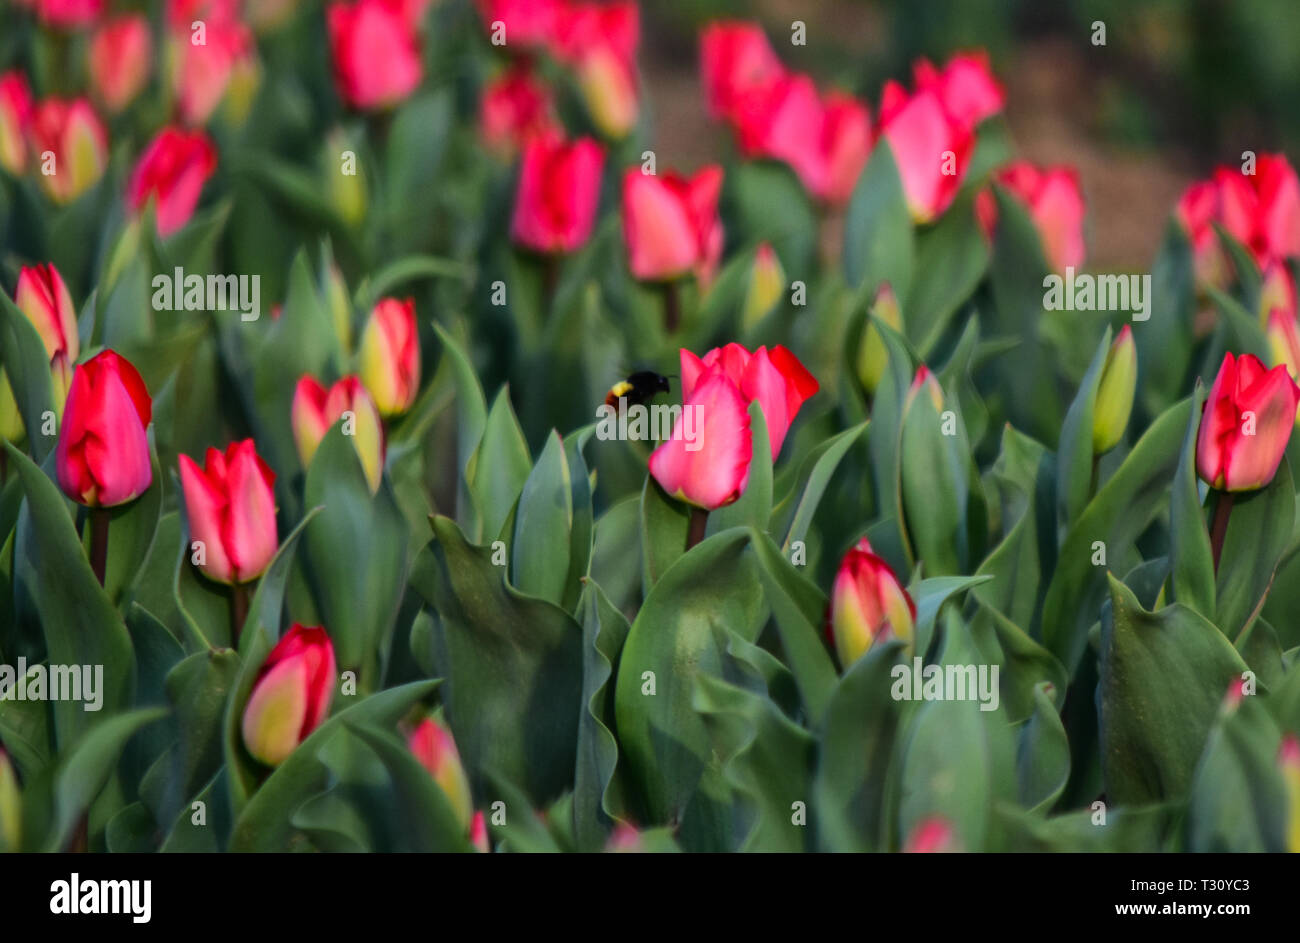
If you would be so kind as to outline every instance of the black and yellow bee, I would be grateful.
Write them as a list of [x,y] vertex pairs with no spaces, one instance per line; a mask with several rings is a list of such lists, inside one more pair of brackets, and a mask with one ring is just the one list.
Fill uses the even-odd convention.
[[625,398],[629,406],[642,404],[661,392],[670,392],[669,378],[652,371],[638,371],[619,381],[611,387],[605,399],[605,404],[617,410],[620,398]]

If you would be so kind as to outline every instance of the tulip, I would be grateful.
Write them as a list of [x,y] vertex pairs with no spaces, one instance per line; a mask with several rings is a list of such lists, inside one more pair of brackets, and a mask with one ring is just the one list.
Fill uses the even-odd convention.
[[910,645],[913,639],[916,610],[915,604],[887,563],[873,552],[868,540],[864,536],[843,558],[834,581],[829,608],[828,631],[842,668],[847,669],[877,641],[901,640]]
[[50,27],[73,30],[93,25],[102,12],[105,0],[36,0],[35,6],[41,23]]
[[1136,346],[1129,325],[1125,324],[1109,348],[1103,365],[1093,410],[1092,443],[1094,455],[1101,455],[1118,445],[1127,427],[1135,395],[1137,372],[1137,357]]
[[1282,459],[1294,425],[1300,390],[1291,379],[1284,364],[1268,370],[1254,355],[1244,354],[1236,358],[1229,352],[1225,356],[1207,398],[1197,440],[1197,470],[1200,477],[1214,488],[1230,492],[1248,491],[1264,487],[1272,480]]
[[470,842],[478,852],[487,854],[490,850],[490,846],[485,817],[481,811],[476,811],[471,821],[470,834]]
[[866,105],[847,95],[832,91],[824,100],[824,120],[821,138],[821,144],[826,162],[826,174],[823,189],[814,193],[832,205],[841,205],[849,200],[870,153],[873,137],[869,111]]
[[201,21],[206,25],[215,23],[224,25],[238,20],[241,12],[241,0],[165,0],[166,24],[172,31],[181,31],[190,30],[194,21]]
[[56,469],[59,486],[70,499],[93,508],[104,508],[123,504],[141,495],[153,483],[147,428],[151,420],[152,403],[144,382],[132,364],[111,350],[105,350],[74,369],[56,450]]
[[951,826],[945,819],[936,816],[927,818],[918,823],[909,836],[903,849],[904,853],[944,853],[956,851],[957,847],[955,835]]
[[250,755],[265,765],[278,766],[318,727],[328,714],[336,680],[336,664],[333,644],[322,627],[306,627],[295,623],[270,652],[260,670],[243,714],[242,731],[244,745]]
[[185,454],[179,457],[180,474],[191,538],[203,542],[205,562],[200,567],[207,577],[223,584],[242,584],[256,579],[266,570],[278,547],[273,488],[275,475],[255,451],[252,439],[230,444],[224,454],[215,448],[208,448],[203,469]]
[[742,313],[742,325],[748,328],[758,323],[778,302],[785,288],[785,275],[778,256],[769,243],[763,242],[757,249],[751,272]]
[[1184,231],[1192,248],[1196,281],[1199,286],[1225,287],[1229,277],[1229,264],[1224,257],[1221,246],[1213,225],[1217,218],[1219,202],[1219,188],[1213,181],[1202,181],[1190,185],[1180,197],[1175,209],[1175,217]]
[[148,20],[143,15],[127,15],[105,22],[95,33],[91,41],[89,53],[89,68],[92,85],[97,99],[111,113],[117,113],[127,106],[141,90],[148,79],[152,52],[152,44]]
[[187,131],[174,127],[165,127],[152,140],[139,159],[128,182],[126,201],[131,211],[140,212],[152,196],[156,203],[155,208],[158,232],[165,237],[182,228],[192,216],[198,203],[204,183],[215,171],[217,160],[216,151],[210,140],[201,130]]
[[[881,334],[874,321],[868,321],[863,331],[856,360],[858,378],[867,394],[873,396],[888,366],[888,352]],[[872,319],[880,320],[896,332],[902,332],[901,310],[896,297],[889,283],[885,281],[879,288],[871,310]]]
[[0,748],[0,853],[17,851],[21,844],[22,826],[21,794],[14,769],[5,751]]
[[984,119],[1001,111],[1005,103],[1005,92],[991,72],[987,53],[983,51],[956,54],[938,71],[927,59],[920,59],[914,66],[914,77],[917,89],[929,89],[937,94],[947,112],[968,127],[973,128]]
[[387,298],[377,303],[363,331],[360,352],[360,376],[382,416],[391,417],[406,412],[414,402],[418,392],[420,376],[420,352],[414,301],[411,297],[403,301]]
[[1266,335],[1270,349],[1270,359],[1273,366],[1285,366],[1293,379],[1300,378],[1300,330],[1297,325],[1296,317],[1278,308],[1274,308],[1269,316],[1266,329]]
[[640,830],[631,824],[624,822],[619,822],[611,832],[606,842],[604,849],[605,853],[641,853],[644,849],[644,842]]
[[[732,503],[740,497],[747,484],[752,453],[752,435],[747,404],[738,387],[722,371],[710,370],[698,382],[689,396],[683,391],[683,417],[678,419],[671,439],[659,446],[649,458],[649,471],[666,493],[706,512]],[[695,441],[689,444],[685,439],[685,414],[693,410]],[[703,536],[702,527],[694,542]]]
[[484,145],[498,157],[508,158],[521,148],[533,135],[541,133],[559,133],[559,126],[556,120],[551,95],[545,84],[525,65],[515,65],[487,84],[483,92],[480,105],[480,130]]
[[1279,751],[1278,761],[1285,787],[1287,799],[1286,851],[1293,853],[1300,853],[1300,740],[1293,733],[1284,735]]
[[1293,318],[1298,315],[1296,287],[1288,265],[1285,261],[1274,259],[1266,265],[1262,274],[1258,309],[1261,322],[1266,323],[1270,315],[1276,310]]
[[[1054,271],[1063,272],[1068,267],[1082,266],[1085,254],[1083,229],[1085,209],[1077,173],[1073,168],[1065,166],[1040,168],[1026,161],[1015,161],[996,173],[994,179],[1022,201],[1026,205],[1040,237],[1046,261]],[[987,237],[991,239],[997,216],[996,203],[982,192],[977,203],[977,214]]]
[[1220,220],[1227,231],[1251,251],[1257,263],[1262,266],[1270,259],[1300,255],[1300,183],[1295,170],[1282,154],[1259,154],[1252,174],[1244,174],[1235,169],[1222,167],[1215,171],[1214,179],[1218,187]]
[[910,95],[896,82],[890,80],[884,87],[880,112],[880,132],[889,143],[899,174],[908,208],[914,220],[919,223],[930,222],[951,204],[962,183],[974,148],[974,136],[970,127],[950,115],[934,88],[923,88]]
[[87,100],[83,98],[71,100],[49,98],[39,103],[33,110],[30,131],[32,149],[42,173],[40,180],[49,197],[59,204],[71,202],[95,184],[101,177],[107,165],[107,132]]
[[23,438],[25,431],[24,423],[10,384],[4,370],[0,368],[0,437],[11,442],[18,442]]
[[555,33],[557,21],[563,13],[561,0],[477,0],[477,5],[484,23],[490,32],[495,42],[498,35],[507,50],[525,50],[541,48],[549,44]]
[[701,359],[685,348],[680,353],[681,378],[684,401],[691,399],[694,389],[712,372],[721,372],[740,391],[746,406],[757,399],[762,409],[769,437],[773,462],[779,453],[787,433],[801,405],[819,390],[819,383],[787,348],[778,345],[770,350],[761,346],[752,354],[740,344],[733,343],[711,350]]
[[542,253],[567,253],[576,250],[589,238],[596,215],[604,156],[600,145],[588,137],[567,143],[556,133],[546,133],[532,137],[525,146],[511,227],[512,238],[518,245]]
[[32,97],[25,75],[15,70],[0,75],[0,167],[16,176],[24,173],[27,163],[27,140],[32,112]]
[[701,68],[705,89],[706,105],[711,116],[717,118],[730,116],[743,98],[758,89],[766,87],[781,76],[784,70],[761,27],[751,22],[724,22],[710,23],[701,34]]
[[923,364],[918,367],[914,379],[904,399],[903,413],[906,414],[917,397],[923,392],[928,396],[936,412],[943,412],[944,395],[942,388],[934,374]]
[[400,5],[387,0],[358,0],[354,3],[333,2],[327,9],[327,22],[335,79],[340,95],[351,106],[363,109],[387,109],[406,99],[420,83],[423,69],[418,40],[412,26],[405,17]]
[[67,287],[56,268],[51,263],[22,268],[15,292],[15,304],[34,325],[44,344],[49,359],[56,414],[61,416],[72,379],[74,364],[79,354],[79,340],[75,310]]
[[722,183],[722,168],[709,164],[688,180],[674,173],[646,174],[636,167],[625,172],[622,191],[624,233],[632,274],[640,280],[673,280],[693,271],[701,281],[709,281],[720,259],[723,246],[723,232],[717,209]]
[[444,725],[432,718],[425,718],[409,736],[408,745],[414,755],[430,774],[447,798],[463,828],[468,832],[473,824],[474,813],[468,780],[451,733]]
[[327,390],[311,376],[303,376],[297,384],[292,407],[292,424],[299,456],[304,468],[308,467],[321,441],[332,426],[341,418],[345,420],[344,434],[351,438],[371,493],[377,493],[382,477],[385,451],[382,422],[377,408],[359,378],[355,376],[344,377]]
[[341,173],[340,155],[349,150],[356,154],[357,139],[344,132],[342,128],[335,128],[325,140],[321,154],[325,189],[331,204],[346,223],[355,226],[364,219],[367,211],[368,195],[365,175],[359,172]]
[[249,28],[237,21],[218,21],[205,24],[205,43],[196,45],[188,26],[181,32],[175,33],[169,43],[171,66],[171,83],[177,97],[177,107],[182,122],[191,125],[205,124],[231,88],[233,78],[252,60],[254,46]]
[[588,111],[597,127],[607,137],[617,139],[625,137],[635,125],[639,109],[636,76],[636,53],[639,42],[639,10],[635,3],[623,1],[608,4],[576,3],[561,8],[555,24],[554,47],[556,57],[574,68]]

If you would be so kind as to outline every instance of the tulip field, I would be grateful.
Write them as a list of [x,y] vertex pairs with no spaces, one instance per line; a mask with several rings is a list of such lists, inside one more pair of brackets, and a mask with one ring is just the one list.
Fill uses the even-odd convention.
[[[1250,125],[1178,181],[1182,196],[1161,205],[1149,257],[1099,265],[1090,164],[1030,160],[1012,129],[1023,76],[1007,49],[939,43],[883,78],[873,53],[821,57],[834,32],[799,4],[567,0],[0,0],[0,851],[63,852],[1094,852],[1300,851],[1300,325],[1300,153]],[[1119,32],[1088,12],[1070,27],[1101,70]],[[673,83],[648,62],[678,54]],[[706,132],[672,130],[689,108]],[[867,5],[826,4],[868,24]]]

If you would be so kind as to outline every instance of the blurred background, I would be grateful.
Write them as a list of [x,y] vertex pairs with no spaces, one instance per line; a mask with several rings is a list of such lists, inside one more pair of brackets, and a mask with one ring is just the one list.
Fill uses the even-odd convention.
[[[1080,171],[1089,208],[1089,263],[1101,269],[1149,266],[1169,214],[1183,187],[1220,164],[1239,164],[1243,150],[1300,153],[1300,3],[1295,0],[755,0],[656,0],[643,4],[642,68],[653,97],[655,143],[673,164],[689,168],[716,158],[728,145],[726,127],[707,119],[699,91],[697,33],[707,20],[729,16],[761,20],[784,62],[865,97],[876,112],[882,83],[889,78],[910,79],[911,62],[920,55],[939,62],[956,50],[985,47],[1007,91],[1006,119],[1021,156],[1036,162],[1074,164]],[[807,24],[807,46],[790,45],[792,22]],[[1095,21],[1105,23],[1105,46],[1092,45]]]

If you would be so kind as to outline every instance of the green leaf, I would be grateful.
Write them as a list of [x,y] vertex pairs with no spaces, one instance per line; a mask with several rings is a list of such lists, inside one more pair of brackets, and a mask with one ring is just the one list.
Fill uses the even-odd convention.
[[924,356],[935,348],[961,304],[972,295],[986,272],[990,259],[990,248],[977,224],[973,205],[974,191],[966,191],[933,226],[917,237],[915,270],[926,275],[913,280],[903,308],[907,315],[905,327],[908,338]]
[[396,260],[386,265],[360,285],[356,293],[356,307],[367,312],[382,298],[393,293],[398,287],[417,280],[443,278],[452,278],[467,282],[473,274],[468,266],[456,260],[430,255],[411,255]]
[[888,282],[899,297],[907,297],[916,261],[915,235],[895,158],[887,140],[881,136],[852,192],[846,215],[843,252],[844,273],[848,284],[873,298],[880,283]]
[[0,290],[0,362],[17,404],[34,458],[38,463],[43,461],[55,444],[56,437],[42,435],[43,415],[54,412],[54,397],[48,356],[40,336],[33,325],[4,292]]
[[481,537],[484,542],[493,540],[501,534],[533,466],[527,444],[510,402],[508,388],[503,388],[494,401],[488,416],[482,437],[465,470],[469,491],[483,523]]
[[1172,568],[1173,600],[1184,604],[1207,618],[1212,618],[1216,609],[1214,565],[1209,535],[1206,527],[1196,468],[1196,445],[1205,395],[1204,387],[1198,379],[1192,399],[1191,412],[1171,490],[1170,509],[1170,553]]
[[1096,398],[1113,333],[1107,327],[1065,417],[1059,442],[1057,468],[1058,479],[1057,488],[1058,517],[1063,527],[1068,528],[1078,517],[1089,502],[1094,484],[1093,417]]
[[1165,235],[1152,266],[1150,317],[1147,321],[1135,326],[1134,335],[1137,346],[1140,377],[1136,390],[1147,415],[1155,415],[1168,403],[1178,398],[1186,388],[1192,356],[1196,305],[1193,254],[1185,232],[1179,222],[1171,215],[1165,230]]
[[670,498],[651,475],[647,475],[640,502],[642,558],[643,570],[642,593],[647,596],[666,570],[684,554],[689,522],[689,511],[687,505]]
[[1131,592],[1111,576],[1109,583],[1111,604],[1102,621],[1099,699],[1103,775],[1108,796],[1124,804],[1185,798],[1190,787],[1195,767],[1228,686],[1248,668],[1220,631],[1193,610],[1176,603],[1155,613],[1144,611]]
[[780,547],[787,552],[794,542],[804,540],[819,504],[839,463],[869,425],[869,421],[865,421],[820,443],[804,458],[794,487],[774,509],[769,531],[775,535],[785,534]]
[[570,541],[574,518],[572,484],[563,441],[557,433],[552,431],[537,462],[522,487],[515,522],[511,570],[512,584],[522,592],[562,606],[565,600],[572,550]]
[[[1232,495],[1233,506],[1221,552],[1216,583],[1216,623],[1229,639],[1236,639],[1257,616],[1274,577],[1275,570],[1291,542],[1296,513],[1295,489],[1287,461],[1284,457],[1272,481],[1260,490]],[[1224,500],[1223,492],[1216,499]]]
[[988,604],[981,603],[971,623],[972,636],[985,662],[1000,665],[1001,700],[1010,722],[1016,723],[1032,716],[1041,693],[1045,693],[1058,707],[1063,698],[1069,679],[1064,667],[1052,654],[1033,640],[1026,632]]
[[1033,686],[1033,712],[1020,731],[1017,750],[1017,772],[1020,802],[1028,811],[1047,813],[1066,788],[1070,769],[1070,750],[1066,731],[1054,702],[1053,683],[1041,682]]
[[434,330],[443,346],[444,356],[450,365],[456,391],[458,410],[457,433],[457,464],[461,473],[458,501],[457,518],[474,539],[483,539],[483,533],[468,491],[468,468],[481,439],[487,420],[487,407],[484,393],[468,356],[459,342],[435,321]]

